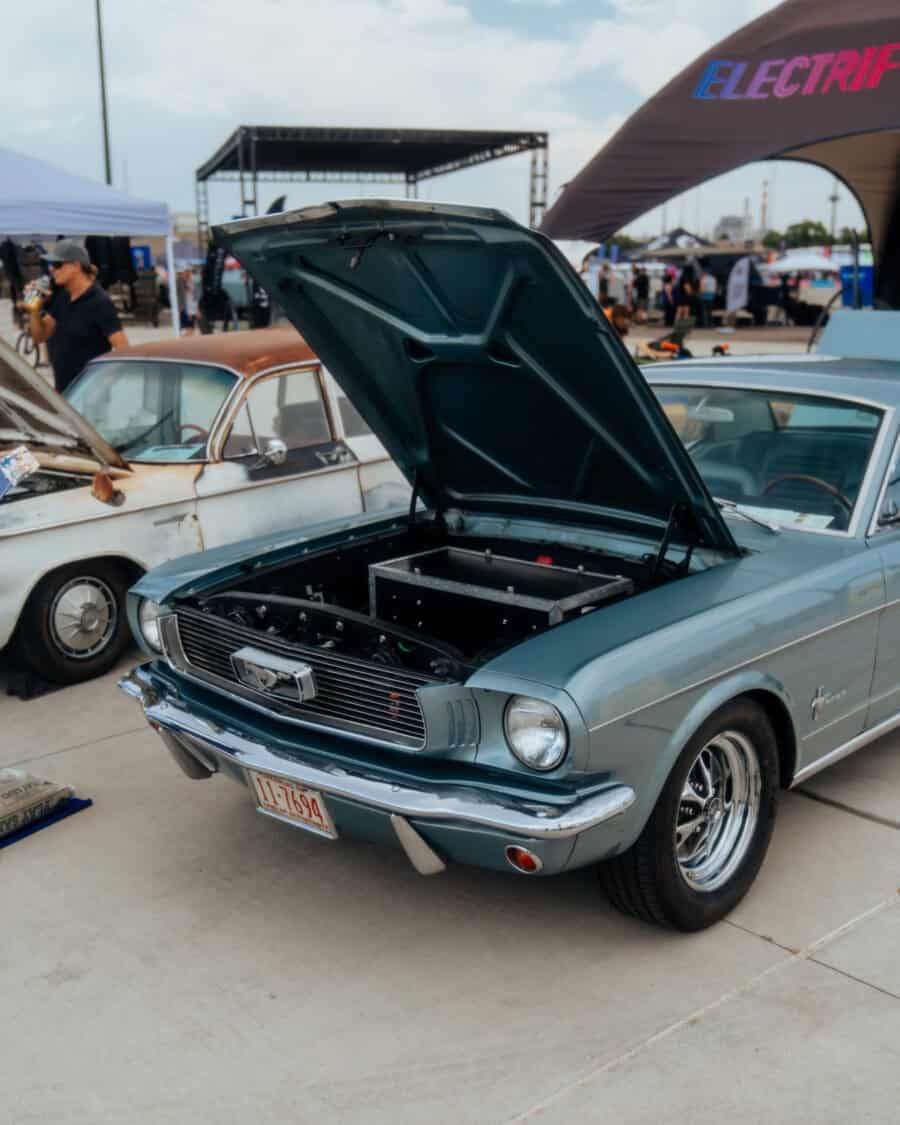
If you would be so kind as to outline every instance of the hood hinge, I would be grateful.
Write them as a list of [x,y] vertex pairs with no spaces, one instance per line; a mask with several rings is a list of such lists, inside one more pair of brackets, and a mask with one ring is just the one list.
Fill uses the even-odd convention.
[[650,581],[655,581],[659,576],[664,566],[673,534],[678,528],[685,533],[687,538],[687,549],[684,557],[675,569],[676,575],[686,574],[689,570],[693,549],[702,538],[702,532],[693,508],[683,503],[675,503],[671,509],[666,527],[656,554],[651,566]]
[[419,497],[420,479],[420,472],[417,466],[413,471],[413,483],[408,513],[408,528],[411,532],[415,526],[416,518],[416,508]]

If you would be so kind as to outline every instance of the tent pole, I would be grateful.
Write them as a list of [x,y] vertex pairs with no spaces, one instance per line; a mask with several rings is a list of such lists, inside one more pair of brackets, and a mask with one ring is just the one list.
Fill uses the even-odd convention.
[[169,293],[170,309],[172,318],[173,334],[176,338],[180,336],[180,320],[177,291],[177,279],[175,271],[173,230],[170,223],[169,231],[166,237],[166,256],[169,281]]

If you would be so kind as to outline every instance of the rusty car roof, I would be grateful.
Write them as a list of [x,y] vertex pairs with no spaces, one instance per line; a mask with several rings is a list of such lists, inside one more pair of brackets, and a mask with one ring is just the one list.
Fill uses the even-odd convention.
[[289,326],[177,338],[137,345],[107,353],[94,362],[115,361],[133,358],[158,358],[219,365],[232,369],[244,378],[248,378],[268,369],[288,364],[307,362],[318,358],[293,327]]

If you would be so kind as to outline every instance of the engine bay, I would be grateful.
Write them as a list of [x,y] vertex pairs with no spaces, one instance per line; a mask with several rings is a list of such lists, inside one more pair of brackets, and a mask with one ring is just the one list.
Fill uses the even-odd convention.
[[435,526],[421,526],[313,555],[251,575],[203,598],[198,608],[235,625],[284,642],[390,667],[405,668],[445,681],[458,680],[503,650],[539,633],[633,595],[647,584],[646,565],[586,548],[514,540],[448,536]]

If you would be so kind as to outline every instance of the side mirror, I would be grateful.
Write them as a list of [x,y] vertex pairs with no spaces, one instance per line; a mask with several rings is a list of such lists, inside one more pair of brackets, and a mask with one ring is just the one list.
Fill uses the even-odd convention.
[[276,438],[272,438],[266,445],[260,456],[260,458],[255,467],[260,468],[269,465],[278,466],[283,464],[287,457],[288,450],[286,444],[283,440]]
[[890,526],[900,523],[900,510],[895,500],[891,497],[886,497],[877,521],[879,526]]

